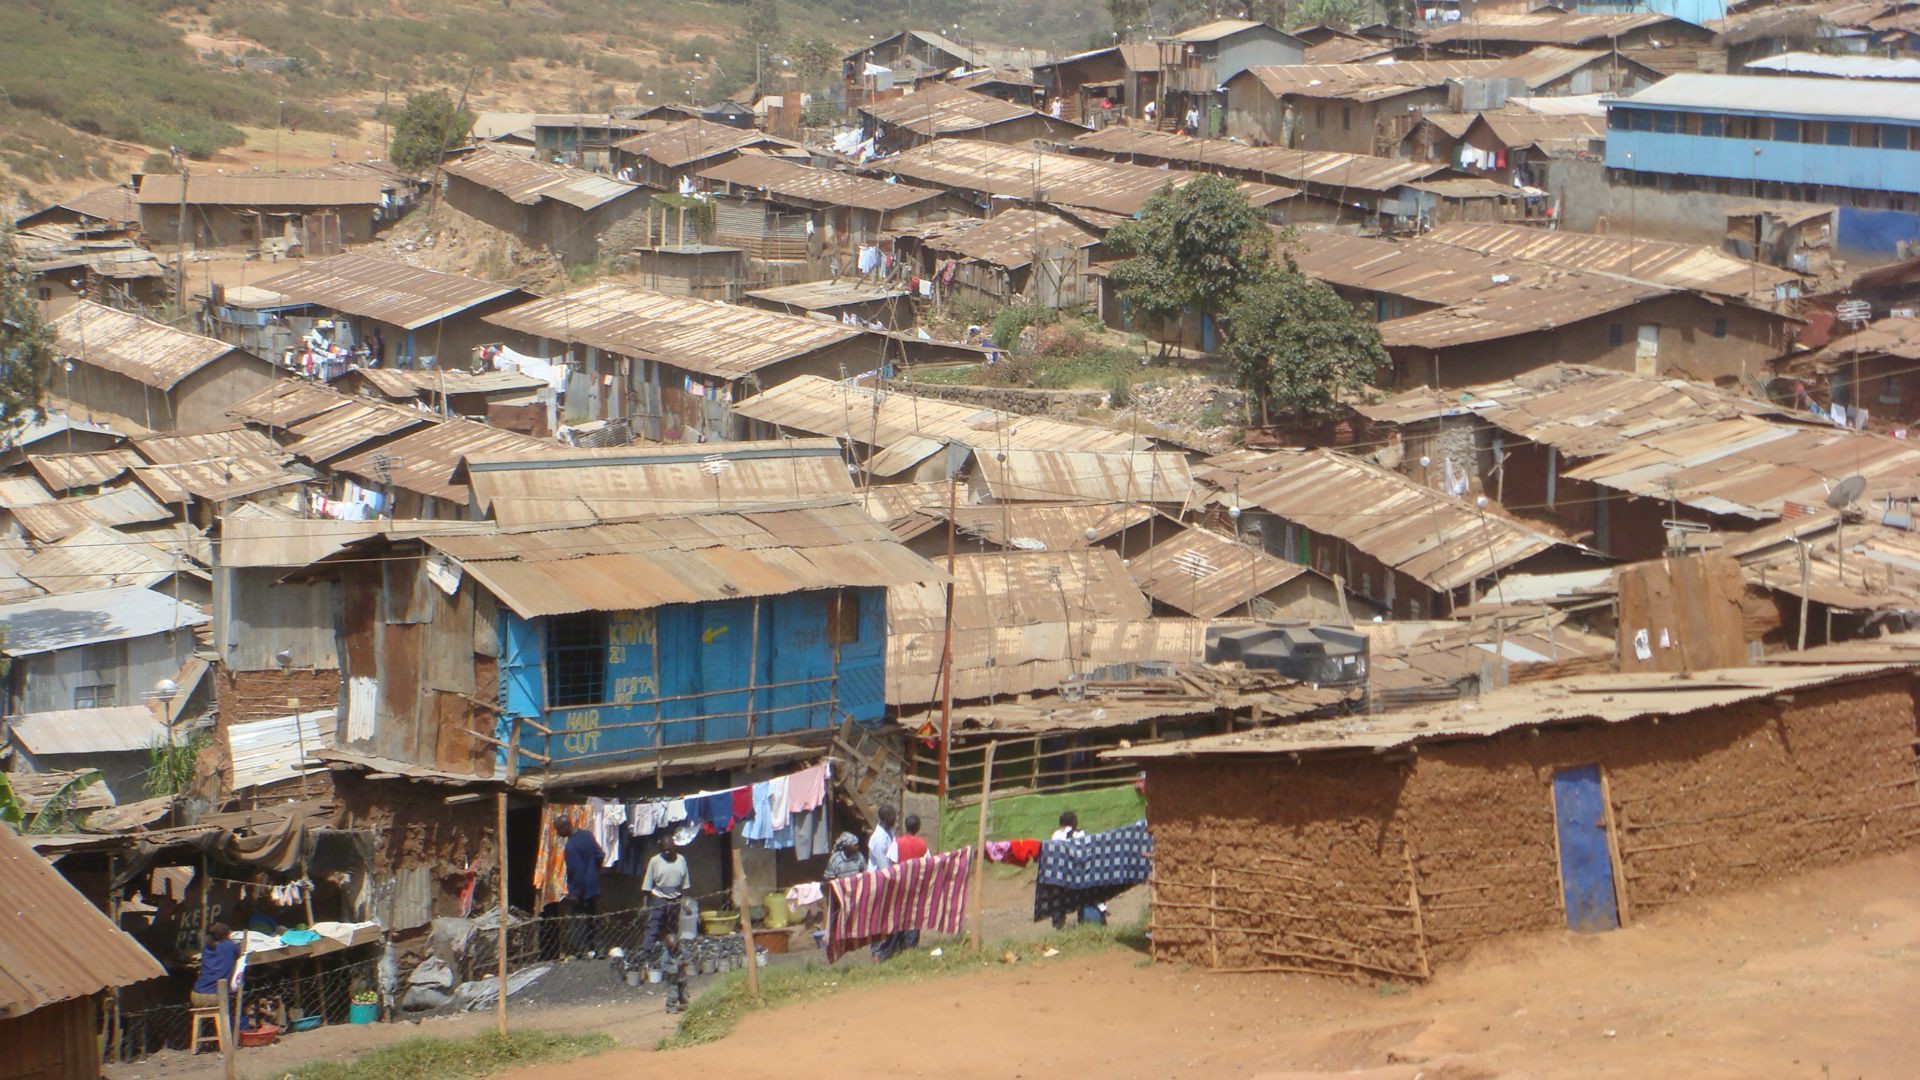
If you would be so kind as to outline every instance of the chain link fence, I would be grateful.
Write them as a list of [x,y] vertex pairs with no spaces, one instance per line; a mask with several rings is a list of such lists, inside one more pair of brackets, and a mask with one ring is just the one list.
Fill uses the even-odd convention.
[[[372,958],[302,975],[272,964],[249,968],[244,978],[243,1001],[278,999],[292,1018],[296,1010],[303,1016],[320,1015],[324,1025],[347,1023],[354,991],[378,988],[378,958]],[[191,1036],[191,1005],[181,1003],[121,1014],[117,1036],[105,1044],[105,1060],[133,1061],[166,1049],[188,1049]]]

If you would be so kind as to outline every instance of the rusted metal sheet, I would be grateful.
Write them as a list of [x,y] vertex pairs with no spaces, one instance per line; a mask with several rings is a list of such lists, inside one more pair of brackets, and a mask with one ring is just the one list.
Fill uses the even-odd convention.
[[442,171],[498,193],[521,205],[533,205],[545,200],[560,202],[583,211],[590,211],[627,196],[650,197],[651,192],[641,186],[569,166],[488,150],[483,150],[443,163]]
[[1271,556],[1254,544],[1224,536],[1202,528],[1179,528],[1147,550],[1129,560],[1127,568],[1143,592],[1151,598],[1193,617],[1210,619],[1226,614],[1301,576],[1316,572]]
[[693,119],[619,141],[613,145],[615,149],[666,168],[676,168],[723,154],[753,147],[798,150],[798,144],[750,129],[742,129],[698,119]]
[[1560,545],[1575,546],[1495,513],[1485,512],[1372,464],[1328,450],[1284,450],[1263,454],[1242,450],[1210,459],[1197,478],[1221,490],[1214,500],[1229,506],[1258,507],[1316,534],[1330,536],[1436,590],[1449,592]]
[[907,290],[889,285],[869,283],[858,278],[834,278],[755,290],[744,293],[746,297],[785,307],[814,311],[905,299],[911,295]]
[[14,508],[10,511],[29,537],[41,543],[59,540],[92,523],[114,527],[165,521],[173,517],[172,511],[160,505],[140,487],[130,485],[93,496],[66,499],[50,504]]
[[1185,504],[1193,493],[1193,476],[1185,454],[1169,451],[1145,451],[982,450],[974,457],[980,483],[992,499],[1006,501]]
[[1081,250],[1102,243],[1103,236],[1054,214],[1033,208],[1017,207],[1005,210],[988,220],[967,220],[930,226],[916,231],[926,248],[938,256],[952,256],[986,263],[1009,270],[1023,268],[1051,249],[1063,247]]
[[[383,185],[379,180],[335,177],[309,177],[195,172],[185,182],[187,204],[250,207],[329,207],[355,205],[376,205],[381,202]],[[170,174],[152,174],[145,177],[135,198],[139,205],[177,206],[181,202],[183,177]]]
[[312,481],[319,475],[313,470],[288,463],[282,454],[227,457],[223,459],[136,467],[134,473],[139,482],[165,504],[177,505],[198,497],[218,502]]
[[[1143,503],[1086,503],[1051,504],[1011,503],[983,506],[960,505],[951,516],[961,534],[1001,547],[1022,551],[1070,551],[1086,548],[1153,517],[1154,511]],[[941,485],[931,485],[938,493],[917,511],[927,519],[926,529],[944,530],[949,517]]]
[[261,281],[257,287],[280,294],[289,302],[309,304],[413,330],[423,327],[484,303],[506,297],[527,295],[517,287],[413,266],[396,260],[361,254],[344,254],[325,259],[305,261],[299,268]]
[[532,455],[560,449],[556,443],[469,421],[456,419],[433,424],[384,445],[334,463],[331,469],[376,484],[387,485],[464,505],[469,497],[466,486],[450,480],[455,469],[466,456],[487,453],[510,453]]
[[340,408],[328,410],[312,418],[290,425],[286,430],[285,448],[298,457],[317,465],[352,451],[368,442],[434,423],[429,414],[383,402],[347,399]]
[[91,523],[58,542],[44,548],[20,566],[19,576],[53,594],[73,593],[130,586],[151,586],[167,579],[171,574],[194,569],[184,554],[171,553],[162,545],[150,544],[104,526]]
[[236,403],[227,410],[227,416],[272,429],[285,428],[347,405],[351,402],[351,398],[314,383],[290,379],[278,383]]
[[[1197,173],[1160,169],[1010,146],[979,140],[940,140],[873,163],[871,170],[979,196],[1030,200],[1035,202],[1093,209],[1127,217],[1139,212],[1154,193],[1170,185],[1177,188],[1192,181]],[[1263,205],[1296,194],[1282,187],[1253,191],[1261,185],[1247,185],[1247,191]],[[1076,138],[1081,146],[1101,133]]]
[[[29,455],[27,463],[47,488],[62,492],[82,488],[97,487],[121,478],[134,467],[144,463],[138,454],[125,448],[90,453]],[[51,499],[28,503],[36,506]]]
[[1476,298],[1439,309],[1390,320],[1379,325],[1380,338],[1386,346],[1438,349],[1485,342],[1556,329],[1625,309],[1652,299],[1673,294],[1676,290],[1640,281],[1572,271],[1556,271],[1525,282],[1514,282],[1490,288]]
[[1453,248],[1422,242],[1395,242],[1323,230],[1298,230],[1288,250],[1303,274],[1339,287],[1406,298],[1426,304],[1446,305],[1470,300],[1498,287],[1496,278],[1523,279],[1539,274],[1533,267]]
[[33,476],[9,476],[0,478],[0,510],[23,506],[45,505],[55,501],[55,496]]
[[1146,450],[1148,441],[1111,428],[985,409],[906,393],[861,387],[816,376],[800,376],[735,404],[735,414],[771,425],[777,430],[840,438],[878,449],[921,438],[982,449]]
[[[1004,123],[1045,115],[1030,107],[942,82],[931,82],[903,96],[860,106],[859,111],[878,123],[901,128],[932,138],[976,132]],[[1084,130],[1079,126],[1056,120],[1057,124],[1069,130]]]
[[[1751,262],[1706,246],[1615,236],[1601,236],[1517,225],[1458,223],[1442,225],[1425,235],[1426,241],[1501,257],[1583,271],[1628,277],[1659,285],[1772,303],[1777,286],[1802,283],[1804,276],[1786,269]],[[1492,125],[1500,114],[1488,113],[1483,116]]]
[[157,389],[170,390],[183,379],[238,349],[225,342],[175,329],[158,322],[84,300],[52,323],[56,349],[61,356],[124,376]]
[[1581,14],[1553,11],[1516,11],[1476,12],[1474,18],[1440,25],[1424,34],[1422,40],[1429,45],[1471,42],[1477,44],[1485,42],[1571,46],[1612,41],[1632,31],[1681,21],[1670,16],[1651,11],[1614,14]]
[[1074,149],[1108,158],[1172,163],[1216,171],[1226,170],[1256,176],[1273,183],[1308,184],[1380,194],[1448,171],[1444,164],[1415,162],[1333,151],[1309,151],[1275,147],[1257,147],[1145,129],[1114,126],[1076,138]]
[[797,440],[586,450],[556,450],[532,456],[521,454],[468,455],[463,470],[478,508],[506,526],[584,524],[625,517],[692,512],[852,495],[854,488],[838,443],[828,439]]
[[236,426],[215,431],[192,433],[160,434],[134,438],[131,444],[143,459],[156,465],[197,463],[232,456],[274,455],[277,451],[276,445],[262,433],[240,426]]
[[91,996],[106,990],[166,976],[166,970],[129,935],[120,930],[48,862],[9,829],[0,829],[0,895],[5,895],[13,916],[0,922],[0,1000],[0,1017],[18,1017],[58,1002]]
[[354,372],[353,377],[362,379],[392,401],[411,401],[418,398],[472,394],[509,394],[535,392],[547,386],[548,382],[515,371],[419,370],[384,368],[364,368]]
[[694,298],[668,295],[603,281],[566,294],[533,301],[486,317],[488,323],[550,340],[590,346],[623,356],[652,360],[690,371],[732,380],[764,368],[861,337],[868,332],[840,324]]

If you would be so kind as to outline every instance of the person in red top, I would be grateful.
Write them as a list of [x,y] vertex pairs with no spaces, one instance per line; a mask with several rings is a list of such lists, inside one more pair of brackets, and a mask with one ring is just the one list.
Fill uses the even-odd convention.
[[[927,842],[919,835],[921,823],[917,815],[908,814],[903,823],[903,833],[895,839],[898,863],[924,857],[930,852]],[[901,932],[894,951],[915,948],[919,945],[920,930],[913,929]]]

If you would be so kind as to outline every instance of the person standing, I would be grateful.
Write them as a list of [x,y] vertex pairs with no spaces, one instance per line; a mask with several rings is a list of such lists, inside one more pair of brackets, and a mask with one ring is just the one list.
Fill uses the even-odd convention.
[[590,919],[598,914],[598,902],[600,894],[600,872],[603,852],[589,831],[575,828],[569,817],[563,816],[555,820],[555,832],[564,840],[564,863],[566,875],[565,901],[573,924],[567,936],[568,949],[576,953],[589,953],[592,948]]
[[[1053,841],[1070,841],[1083,838],[1087,835],[1078,826],[1077,814],[1070,809],[1062,812],[1058,820],[1058,826],[1050,838]],[[1080,924],[1106,925],[1106,909],[1104,904],[1091,904],[1083,907],[1078,914]],[[1061,911],[1053,916],[1054,929],[1064,929],[1067,915]]]
[[[881,805],[877,811],[878,823],[868,839],[868,868],[875,872],[885,871],[896,865],[899,860],[899,854],[893,831],[897,820],[897,812],[892,805]],[[880,937],[871,947],[871,954],[877,963],[891,958],[900,946],[903,935],[896,933]]]
[[661,849],[646,865],[641,888],[647,905],[641,949],[643,955],[657,942],[676,937],[675,917],[690,877],[687,860],[681,856],[674,841],[670,838],[663,842]]
[[[902,863],[925,857],[929,854],[929,844],[920,836],[921,822],[917,815],[908,814],[902,823],[903,833],[897,838],[895,843],[898,859]],[[917,948],[920,940],[920,929],[914,928],[899,932],[895,951]]]

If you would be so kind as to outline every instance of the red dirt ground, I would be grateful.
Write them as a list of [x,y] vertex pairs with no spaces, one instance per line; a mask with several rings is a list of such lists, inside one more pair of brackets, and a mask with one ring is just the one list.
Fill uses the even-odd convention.
[[1668,909],[1624,931],[1601,935],[1544,934],[1496,942],[1422,987],[1402,990],[1287,976],[1215,976],[1115,953],[851,993],[749,1017],[732,1036],[716,1044],[664,1054],[638,1050],[509,1075],[512,1079],[623,1080],[634,1075],[1009,1077],[1261,1077],[1272,1080],[1339,1075],[1394,1080],[1477,1080],[1496,1077],[1887,1078],[1920,1075],[1920,1033],[1911,1005],[1920,995],[1920,852],[1808,875],[1758,892]]

